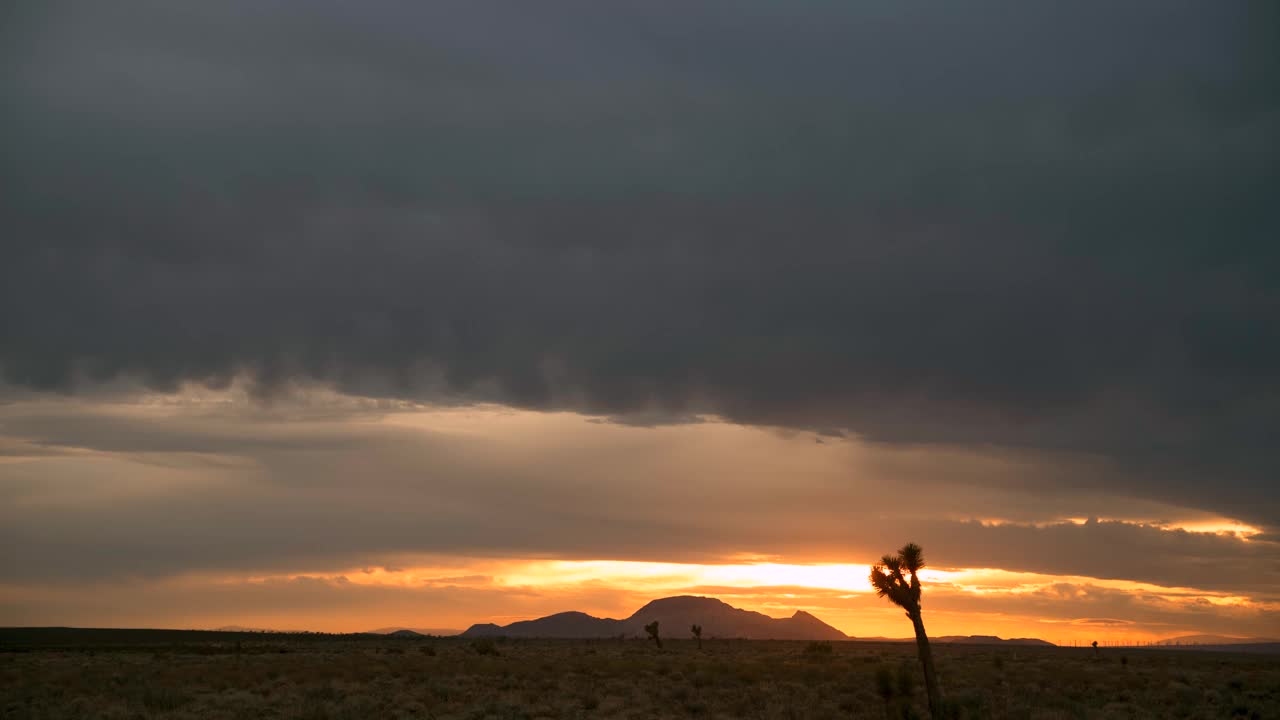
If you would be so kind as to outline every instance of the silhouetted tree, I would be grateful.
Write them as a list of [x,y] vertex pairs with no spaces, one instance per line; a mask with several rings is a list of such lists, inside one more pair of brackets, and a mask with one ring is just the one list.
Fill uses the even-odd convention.
[[658,648],[661,649],[662,645],[659,635],[659,622],[656,620],[644,626],[646,632],[655,643]]
[[1095,640],[1096,641],[1092,641],[1092,646],[1095,651],[1095,659],[1097,658],[1099,653],[1098,646],[1098,642]]
[[919,658],[924,674],[930,712],[935,719],[941,717],[942,707],[941,689],[938,682],[927,635],[923,624],[921,612],[921,587],[917,572],[925,566],[922,549],[914,543],[908,543],[895,555],[885,555],[870,571],[870,581],[879,596],[887,598],[904,609],[914,628]]
[[691,632],[697,640],[698,649],[701,650],[702,648],[702,626],[694,623],[691,627]]

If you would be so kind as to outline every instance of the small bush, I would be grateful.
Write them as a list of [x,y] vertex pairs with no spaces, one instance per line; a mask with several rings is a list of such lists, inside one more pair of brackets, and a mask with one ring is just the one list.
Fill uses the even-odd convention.
[[944,699],[943,716],[949,719],[959,720],[978,719],[991,717],[991,712],[985,695],[978,690],[965,690],[954,692]]
[[816,641],[810,641],[804,649],[803,654],[806,658],[811,660],[828,659],[832,656],[833,648],[830,642]]
[[915,677],[911,663],[907,660],[898,665],[896,677],[898,695],[909,697],[913,694],[914,690]]
[[882,699],[887,703],[893,698],[894,694],[893,676],[889,668],[884,665],[880,665],[876,670],[875,678],[876,682],[877,692]]
[[177,689],[169,687],[146,687],[141,696],[142,704],[149,710],[163,712],[173,711],[191,702],[191,698],[185,693]]
[[470,646],[475,653],[484,656],[498,656],[499,652],[493,640],[486,638],[479,638],[471,641]]

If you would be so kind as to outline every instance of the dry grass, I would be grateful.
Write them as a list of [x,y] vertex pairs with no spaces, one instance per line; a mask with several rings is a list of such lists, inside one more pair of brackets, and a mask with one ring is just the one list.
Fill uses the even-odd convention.
[[[708,641],[700,653],[692,641],[668,641],[661,652],[645,641],[500,641],[488,644],[455,639],[401,640],[340,637],[303,640],[260,635],[243,642],[238,653],[233,642],[176,642],[159,645],[98,643],[57,647],[4,643],[0,653],[0,713],[5,718],[467,718],[689,717],[712,718],[895,718],[928,716],[912,646],[835,642],[829,651],[801,642]],[[952,716],[960,718],[1280,718],[1280,666],[1275,657],[1146,650],[1114,652],[1094,661],[1091,650],[941,646],[936,650]]]

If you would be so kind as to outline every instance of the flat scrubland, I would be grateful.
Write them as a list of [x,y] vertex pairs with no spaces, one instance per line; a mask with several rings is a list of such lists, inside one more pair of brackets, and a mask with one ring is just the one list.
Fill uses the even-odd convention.
[[[351,636],[160,632],[136,636],[124,631],[64,631],[60,633],[0,630],[0,716],[7,718],[627,718],[927,718],[927,708],[913,645],[854,642],[706,641],[701,652],[692,640],[665,640],[661,651],[643,640],[511,641]],[[1097,659],[1091,649],[935,645],[949,716],[960,718],[1280,718],[1280,659],[1276,656],[1160,650],[1104,650]]]

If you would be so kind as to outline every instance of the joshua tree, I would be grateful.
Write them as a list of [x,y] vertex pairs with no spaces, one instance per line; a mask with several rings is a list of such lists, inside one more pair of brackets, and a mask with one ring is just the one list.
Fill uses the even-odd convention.
[[697,640],[698,649],[701,650],[702,648],[702,626],[694,623],[691,627],[691,632]]
[[660,650],[662,647],[662,643],[659,634],[659,622],[656,620],[644,626],[644,629]]
[[912,622],[917,642],[917,648],[925,679],[931,717],[941,718],[941,691],[937,679],[928,638],[922,621],[921,608],[921,587],[917,573],[925,564],[921,547],[913,543],[908,543],[895,555],[885,555],[870,571],[870,581],[880,597],[885,597],[903,608]]

